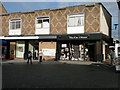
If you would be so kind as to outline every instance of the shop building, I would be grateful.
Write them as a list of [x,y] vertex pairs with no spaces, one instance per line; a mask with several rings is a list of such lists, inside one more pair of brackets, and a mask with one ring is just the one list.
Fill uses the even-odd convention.
[[26,12],[21,12],[5,14],[2,14],[2,35],[1,35],[4,40],[8,40],[6,41],[9,42],[9,56],[11,56],[15,59],[22,59],[22,60],[27,58],[27,51],[31,51],[33,55],[33,59],[38,59],[39,57],[39,51],[42,49],[44,56],[42,57],[46,60],[52,59],[59,60],[76,60],[85,61],[83,60],[92,61],[101,61],[105,60],[106,54],[108,51],[108,47],[111,42],[111,15],[101,3],[95,3],[97,4],[82,5],[69,7],[61,8],[49,9],[41,10]]
[[[0,59],[3,58],[1,59],[6,59],[7,55],[7,41],[5,40],[1,40],[0,38]],[[7,12],[1,2],[0,3],[0,15],[4,14],[7,13]],[[0,35],[1,37],[2,29],[2,22],[1,24],[2,20],[2,17],[0,16]]]

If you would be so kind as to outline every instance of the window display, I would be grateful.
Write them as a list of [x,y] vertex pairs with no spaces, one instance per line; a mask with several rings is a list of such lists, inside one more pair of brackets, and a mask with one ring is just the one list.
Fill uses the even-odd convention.
[[88,61],[89,60],[88,49],[88,48],[83,45],[85,44],[76,44],[78,45],[70,44],[61,44],[61,51],[60,60],[74,60],[79,61],[77,60],[81,61],[85,61],[83,60]]
[[25,46],[25,42],[23,41],[17,41],[16,44],[16,58],[24,58],[24,54]]
[[80,56],[79,60],[83,61],[84,59],[84,46],[83,45],[79,45],[79,48]]
[[67,44],[63,44],[61,45],[62,49],[61,47],[61,53],[60,60],[69,60],[69,48]]

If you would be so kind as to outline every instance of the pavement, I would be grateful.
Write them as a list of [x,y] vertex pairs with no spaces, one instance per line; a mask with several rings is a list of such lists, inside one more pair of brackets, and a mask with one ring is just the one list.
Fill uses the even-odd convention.
[[[26,64],[27,62],[27,60],[4,60],[3,59],[2,64]],[[63,64],[57,61],[52,60],[46,61],[44,60],[40,63],[43,64]],[[39,64],[39,60],[32,60],[32,63],[35,64]]]
[[120,77],[120,73],[116,73],[115,70],[114,66],[110,66],[106,64],[98,62],[87,62],[69,61],[52,61],[54,60],[48,61],[43,61],[40,65],[37,60],[33,61],[33,64],[26,64],[26,60],[21,60],[23,61],[17,60],[19,61],[10,60],[12,61],[7,60],[2,62],[2,83],[3,88],[17,88],[17,90],[19,90],[19,88],[119,88],[120,80],[119,82]]
[[[101,62],[97,61],[99,62],[87,61],[77,61],[65,60],[67,61],[59,60],[58,61],[52,60],[44,60],[40,63],[43,64],[73,64],[78,65],[76,64],[81,65],[90,65],[103,66],[109,68],[110,67],[114,67],[116,66],[111,66],[109,63],[105,62]],[[2,60],[2,64],[26,64],[27,62],[27,60]],[[32,63],[35,64],[39,64],[39,60],[32,60]]]
[[[57,61],[53,60],[43,60],[41,64],[79,64],[84,65],[97,64],[109,64],[107,63],[98,62],[86,61],[77,61],[65,60],[67,61],[59,60]],[[24,64],[22,63],[27,63],[27,60],[2,60],[3,65],[4,63],[8,63],[11,64],[15,63]],[[39,62],[39,60],[32,60],[33,64],[38,64]]]

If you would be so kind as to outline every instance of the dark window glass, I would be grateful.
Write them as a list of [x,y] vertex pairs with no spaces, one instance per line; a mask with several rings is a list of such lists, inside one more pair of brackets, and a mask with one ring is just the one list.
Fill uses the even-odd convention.
[[37,24],[38,22],[38,24],[43,22],[41,21],[43,20],[38,20]]

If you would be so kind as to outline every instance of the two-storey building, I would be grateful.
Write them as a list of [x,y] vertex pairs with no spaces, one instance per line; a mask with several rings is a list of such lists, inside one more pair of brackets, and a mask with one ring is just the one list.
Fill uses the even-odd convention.
[[[4,40],[0,39],[0,60],[1,58],[5,59],[6,58],[7,50],[7,42]],[[0,1],[0,15],[4,14],[8,12],[6,10]],[[2,22],[1,24],[2,20],[2,17],[0,16],[0,35],[2,32]]]
[[111,15],[101,3],[97,3],[95,4],[83,5],[75,6],[60,8],[51,9],[39,10],[27,12],[18,12],[14,13],[2,14],[2,31],[1,36],[3,36],[3,39],[7,40],[8,43],[9,41],[8,48],[9,48],[8,55],[13,57],[15,59],[26,59],[27,57],[27,52],[30,51],[33,53],[33,59],[38,59],[39,55],[39,51],[42,49],[44,56],[42,57],[46,60],[50,59],[61,60],[81,60],[81,61],[85,60],[96,61],[100,61],[105,60],[105,57],[108,51],[108,47],[110,43],[111,39]]

